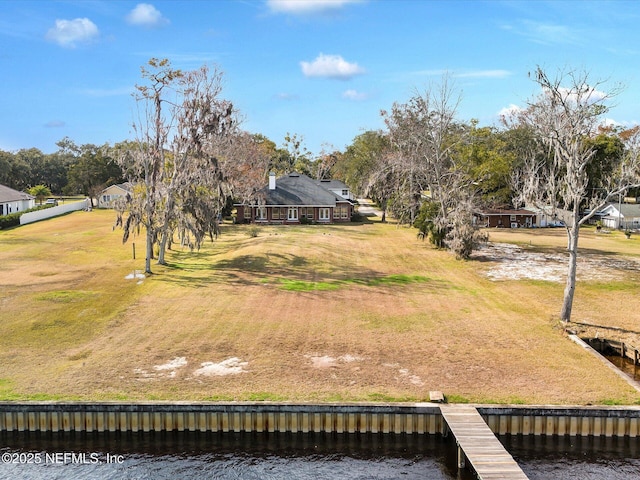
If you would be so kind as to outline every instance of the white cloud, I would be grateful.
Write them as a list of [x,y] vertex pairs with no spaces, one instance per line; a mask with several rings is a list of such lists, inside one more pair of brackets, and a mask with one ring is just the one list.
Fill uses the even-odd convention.
[[300,62],[303,74],[308,77],[325,77],[345,80],[364,73],[364,69],[360,67],[357,63],[350,63],[346,61],[339,55],[326,55],[321,53],[313,62]]
[[92,21],[87,18],[79,18],[72,20],[56,19],[55,26],[47,32],[46,38],[64,47],[74,48],[79,43],[88,43],[99,35],[99,31],[97,27]]
[[169,20],[162,16],[161,12],[156,9],[153,5],[145,3],[139,3],[126,17],[127,22],[133,25],[138,25],[148,27],[156,27],[168,24]]
[[605,126],[620,127],[626,129],[634,128],[640,126],[640,120],[626,120],[620,121],[610,118],[605,118],[603,122]]
[[578,31],[564,25],[531,21],[521,21],[517,26],[509,25],[503,25],[502,29],[529,39],[531,41],[543,45],[566,44],[576,45],[580,43],[585,36],[585,32]]
[[479,71],[475,71],[463,73],[453,75],[458,78],[503,78],[511,75],[511,72],[504,70],[483,70]]
[[289,101],[295,101],[299,100],[299,96],[296,94],[286,93],[282,92],[275,95],[276,100]]
[[440,69],[432,69],[430,70],[421,70],[413,72],[412,73],[413,75],[422,76],[440,76],[444,75],[448,73],[448,70]]
[[498,117],[500,118],[509,119],[515,118],[519,113],[523,111],[523,109],[517,105],[513,104],[511,104],[507,107],[505,107],[501,109],[498,113]]
[[351,3],[358,3],[362,0],[267,0],[267,5],[272,12],[279,13],[287,13],[297,15],[301,15],[317,13],[326,13],[338,10],[344,6]]
[[43,125],[47,128],[60,128],[66,126],[66,124],[64,121],[60,120],[52,120]]
[[[558,87],[558,93],[562,96],[563,100],[584,105],[595,104],[600,103],[607,99],[609,95],[597,89],[586,85],[579,91],[575,88]],[[544,94],[550,95],[548,90],[543,89]]]
[[368,98],[368,94],[361,92],[357,92],[359,91],[352,89],[350,89],[343,92],[342,97],[349,100],[360,101],[365,100]]

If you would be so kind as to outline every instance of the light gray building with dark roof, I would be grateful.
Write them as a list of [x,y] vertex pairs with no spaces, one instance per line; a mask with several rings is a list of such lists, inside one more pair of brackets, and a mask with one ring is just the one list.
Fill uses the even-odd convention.
[[631,229],[640,229],[640,204],[618,204],[613,202],[608,204],[599,212],[604,227],[616,229],[618,228]]
[[6,215],[26,210],[35,207],[35,197],[27,193],[18,191],[3,185],[0,185],[0,215]]
[[[236,204],[238,222],[253,223],[284,224],[349,222],[353,213],[353,203],[350,199],[349,190],[344,183],[337,181],[314,180],[304,174],[293,173],[277,178],[272,173],[269,178],[269,184],[258,193],[256,201],[250,204]],[[346,196],[336,193],[337,189]]]

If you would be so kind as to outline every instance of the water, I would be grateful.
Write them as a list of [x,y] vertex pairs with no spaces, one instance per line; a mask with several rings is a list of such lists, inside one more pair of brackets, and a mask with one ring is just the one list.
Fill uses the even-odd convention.
[[[41,463],[0,463],[0,479],[66,480],[85,479],[137,480],[142,479],[246,479],[250,480],[373,479],[443,479],[470,480],[476,477],[467,470],[457,473],[455,443],[451,437],[445,439],[439,435],[280,434],[218,433],[63,434],[0,433],[0,456],[8,455],[25,461],[40,454]],[[640,439],[635,438],[516,436],[505,435],[499,438],[530,479],[579,480],[599,479],[616,480],[640,478]],[[115,463],[106,463],[107,453]]]
[[640,365],[634,365],[634,363],[631,359],[621,356],[619,351],[607,344],[605,340],[598,339],[588,338],[581,338],[602,356],[622,371],[626,373],[636,381],[640,381]]
[[[7,434],[0,434],[0,456],[29,463],[0,463],[0,478],[59,479],[132,479],[257,479],[281,480],[298,479],[390,479],[451,479],[470,480],[475,477],[469,472],[462,472],[458,477],[455,459],[455,444],[437,435],[379,435],[210,433],[206,434],[189,433],[105,434]],[[113,463],[107,463],[108,453]]]
[[636,381],[640,381],[640,365],[634,365],[633,361],[627,358],[624,358],[619,355],[604,355],[607,360],[614,364],[617,368],[626,373],[630,376]]
[[500,440],[518,463],[526,475],[532,480],[540,479],[567,480],[621,480],[640,479],[640,438],[596,437],[500,436]]

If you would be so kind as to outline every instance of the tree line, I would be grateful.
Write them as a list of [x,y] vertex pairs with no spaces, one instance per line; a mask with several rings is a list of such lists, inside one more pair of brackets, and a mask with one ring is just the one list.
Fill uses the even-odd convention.
[[626,195],[638,196],[640,185],[640,128],[623,129],[607,126],[606,117],[611,99],[621,91],[616,87],[604,92],[603,82],[591,79],[588,72],[569,70],[551,74],[538,67],[529,76],[540,89],[522,109],[515,110],[504,118],[501,127],[478,127],[477,121],[458,121],[456,114],[460,99],[445,77],[441,83],[422,92],[417,92],[405,103],[395,103],[390,110],[381,112],[387,127],[384,131],[365,133],[356,138],[334,168],[360,192],[375,199],[386,213],[388,209],[402,222],[413,224],[436,246],[449,248],[460,258],[469,258],[473,250],[486,236],[474,223],[474,214],[485,208],[515,208],[527,205],[561,216],[567,232],[568,270],[560,319],[570,320],[574,297],[580,228],[611,200]]
[[123,242],[144,227],[147,247],[145,270],[151,272],[151,259],[165,264],[165,252],[175,241],[196,249],[206,237],[218,235],[220,218],[233,200],[258,202],[269,171],[281,174],[296,171],[319,179],[336,178],[345,181],[357,194],[374,199],[383,210],[383,222],[389,212],[401,223],[417,226],[422,236],[438,247],[451,249],[460,259],[467,259],[485,236],[473,220],[476,213],[485,208],[516,208],[528,205],[546,209],[551,213],[563,212],[567,233],[569,265],[562,319],[569,319],[574,290],[579,228],[612,198],[640,194],[640,128],[623,129],[605,124],[610,101],[620,90],[603,91],[603,82],[590,80],[588,73],[569,70],[552,75],[537,67],[529,76],[538,90],[523,108],[506,115],[499,126],[481,127],[476,120],[461,120],[456,113],[462,99],[448,77],[381,112],[386,129],[359,134],[343,152],[331,149],[313,157],[298,134],[287,134],[281,147],[262,135],[242,131],[239,111],[222,96],[222,71],[205,67],[187,73],[173,68],[168,60],[151,59],[142,69],[142,83],[136,87],[137,116],[133,125],[136,138],[112,146],[76,145],[68,138],[58,143],[59,151],[47,156],[35,149],[0,153],[0,182],[20,190],[36,184],[48,185],[53,193],[81,193],[92,196],[106,186],[126,179],[134,184],[134,192],[118,205],[117,224],[124,229]]

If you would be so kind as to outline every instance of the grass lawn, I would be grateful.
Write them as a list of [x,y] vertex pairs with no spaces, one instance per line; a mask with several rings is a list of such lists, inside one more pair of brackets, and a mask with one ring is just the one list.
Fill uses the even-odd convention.
[[[121,230],[112,231],[114,212],[97,210],[73,214],[0,232],[0,399],[167,400],[416,401],[425,401],[430,390],[442,390],[450,401],[541,404],[638,404],[640,394],[566,337],[557,322],[564,284],[545,280],[493,280],[486,274],[500,263],[486,257],[462,263],[416,239],[415,230],[377,223],[326,226],[262,227],[253,238],[247,226],[225,225],[220,239],[193,253],[176,249],[168,255],[169,267],[154,266],[154,275],[143,279],[125,277],[144,268],[144,238],[134,238],[139,258],[132,260],[132,243],[121,245]],[[614,275],[579,282],[573,316],[578,320],[638,329],[640,312],[637,294],[638,270],[617,268]],[[581,241],[587,255],[612,260],[640,261],[640,238],[625,239],[622,234],[599,235],[587,229]],[[491,231],[491,241],[520,245],[520,251],[558,253],[565,243],[563,229],[528,231]]]

